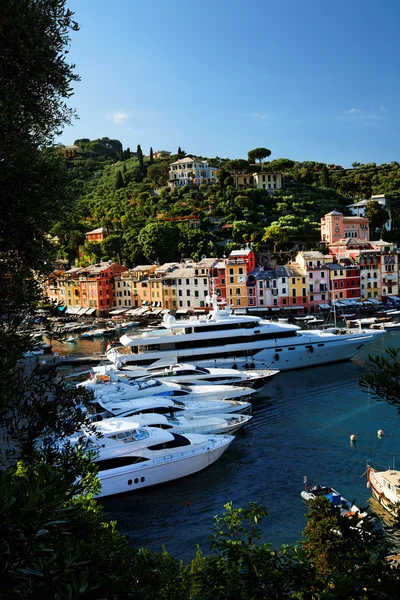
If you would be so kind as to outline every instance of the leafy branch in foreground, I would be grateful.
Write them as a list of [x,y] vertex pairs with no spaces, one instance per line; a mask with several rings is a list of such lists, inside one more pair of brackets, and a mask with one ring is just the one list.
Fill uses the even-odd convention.
[[384,356],[369,356],[366,364],[370,371],[360,379],[359,384],[364,391],[372,392],[373,396],[378,400],[384,400],[390,404],[396,406],[400,413],[400,349],[388,348]]

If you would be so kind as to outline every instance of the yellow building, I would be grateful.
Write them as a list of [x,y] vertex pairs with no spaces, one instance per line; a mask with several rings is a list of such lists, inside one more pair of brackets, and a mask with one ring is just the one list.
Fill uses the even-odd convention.
[[226,290],[227,304],[232,308],[238,310],[247,308],[246,262],[244,258],[239,258],[228,259],[226,263]]
[[292,263],[285,267],[287,276],[288,297],[287,299],[288,305],[282,308],[289,310],[298,310],[302,313],[308,304],[307,292],[306,273],[305,269],[296,263]]
[[65,284],[65,292],[66,306],[72,308],[77,307],[81,307],[81,292],[80,279],[81,269],[77,268],[78,269],[71,269],[65,273],[66,277]]

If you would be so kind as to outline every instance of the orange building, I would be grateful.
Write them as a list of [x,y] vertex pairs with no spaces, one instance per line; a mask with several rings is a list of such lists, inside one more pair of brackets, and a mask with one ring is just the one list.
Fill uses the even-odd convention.
[[95,242],[99,242],[103,241],[106,236],[107,238],[107,230],[104,228],[98,228],[93,230],[86,233],[85,234],[86,240],[88,241]]
[[123,266],[108,262],[103,262],[85,267],[66,271],[66,285],[67,307],[95,308],[98,317],[115,307],[114,277],[127,269]]

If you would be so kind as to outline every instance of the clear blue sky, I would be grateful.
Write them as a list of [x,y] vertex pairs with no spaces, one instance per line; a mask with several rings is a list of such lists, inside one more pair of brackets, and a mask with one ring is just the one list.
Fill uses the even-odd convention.
[[213,157],[247,158],[247,151],[260,145],[271,149],[273,158],[286,157],[297,160],[315,160],[349,166],[353,161],[382,163],[400,159],[399,112],[400,81],[398,77],[400,8],[399,0],[338,0],[330,3],[313,0],[256,0],[252,2],[221,0],[199,2],[119,0],[69,0],[68,4],[81,26],[80,32],[72,34],[70,57],[81,77],[71,102],[80,116],[73,127],[66,129],[60,140],[68,145],[81,136],[93,139],[104,136],[120,139],[124,146],[134,150],[139,142],[146,155],[150,147],[176,152],[179,145],[188,153]]

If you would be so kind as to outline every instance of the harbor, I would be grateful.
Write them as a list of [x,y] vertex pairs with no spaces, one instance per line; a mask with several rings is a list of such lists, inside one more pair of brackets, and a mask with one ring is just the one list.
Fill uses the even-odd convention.
[[[300,498],[305,474],[309,482],[334,486],[361,507],[372,497],[365,478],[366,460],[372,457],[381,464],[389,466],[398,454],[398,436],[400,420],[396,409],[384,402],[378,402],[359,388],[358,380],[365,372],[365,362],[370,354],[381,354],[387,347],[400,345],[400,333],[394,332],[377,339],[351,361],[279,374],[253,401],[253,418],[249,426],[236,435],[236,440],[218,462],[194,476],[138,493],[111,498],[102,502],[109,516],[118,521],[118,528],[134,544],[160,551],[163,545],[179,559],[194,558],[197,542],[204,551],[209,547],[208,539],[214,516],[224,511],[223,505],[230,500],[237,507],[245,507],[252,501],[260,502],[268,508],[268,516],[262,523],[263,540],[277,547],[283,543],[292,544],[299,540],[306,523],[307,504]],[[357,434],[357,442],[350,443],[350,434]],[[379,438],[376,432],[383,428],[385,435]]]
[[[365,372],[365,364],[369,354],[383,354],[386,348],[400,346],[400,331],[391,331],[382,336],[378,336],[350,361],[282,372],[252,399],[253,420],[236,435],[234,442],[223,456],[205,470],[178,481],[101,500],[110,518],[117,520],[119,529],[133,544],[159,551],[164,544],[177,558],[191,559],[195,553],[194,539],[204,550],[208,550],[208,538],[215,514],[222,513],[225,502],[233,501],[235,506],[247,506],[252,500],[267,506],[269,514],[262,525],[264,540],[276,547],[284,543],[293,544],[300,539],[306,523],[307,504],[300,497],[305,475],[310,485],[319,483],[339,489],[351,500],[356,499],[357,506],[365,506],[371,496],[365,476],[366,462],[369,458],[388,467],[397,456],[397,438],[400,422],[396,409],[384,402],[378,402],[359,388],[358,381]],[[58,371],[67,375],[70,371],[69,363],[73,363],[73,370],[88,371],[94,361],[100,362],[110,338],[80,339],[74,345],[53,341],[53,349],[58,355],[57,360],[66,365]],[[350,442],[350,435],[356,435],[356,442]],[[382,438],[377,435],[379,429],[384,431]]]

